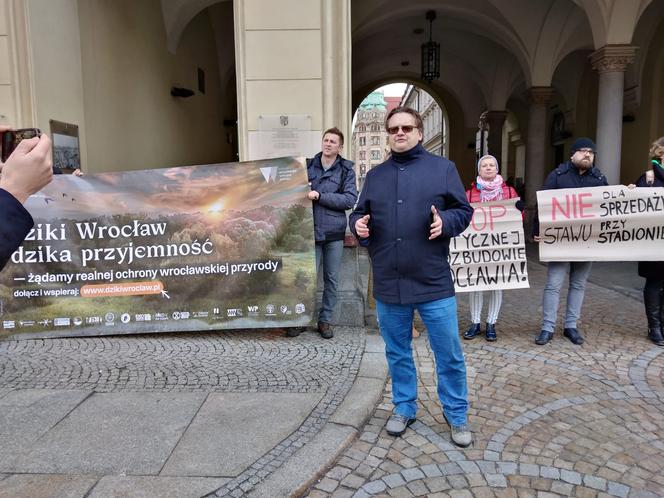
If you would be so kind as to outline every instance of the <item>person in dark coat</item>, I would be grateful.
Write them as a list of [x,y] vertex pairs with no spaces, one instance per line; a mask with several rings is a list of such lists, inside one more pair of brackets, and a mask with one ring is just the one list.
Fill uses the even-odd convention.
[[[585,261],[572,261],[570,262],[549,262],[547,268],[547,279],[543,294],[541,330],[534,342],[539,345],[544,345],[552,339],[557,319],[560,291],[567,273],[569,270],[569,285],[563,335],[575,345],[581,345],[585,340],[577,328],[577,321],[580,316],[585,290],[586,283],[592,267],[592,263]],[[571,155],[568,161],[560,165],[548,175],[542,190],[593,187],[608,185],[606,177],[594,164],[596,147],[591,139],[583,137],[576,140],[571,147]],[[536,217],[533,229],[534,241],[541,241],[539,234],[539,221]]]
[[426,327],[436,362],[438,393],[445,416],[451,427],[452,441],[461,447],[472,443],[472,434],[467,424],[468,401],[465,362],[458,332],[457,311],[454,285],[448,260],[450,238],[461,234],[469,224],[473,213],[454,163],[444,158],[430,154],[421,144],[423,126],[421,116],[411,108],[397,107],[388,113],[386,121],[391,157],[368,172],[358,203],[350,218],[350,226],[362,246],[369,248],[373,274],[373,294],[375,298],[380,331],[386,345],[386,355],[392,381],[392,400],[395,410],[386,425],[387,434],[399,437],[415,419],[417,408],[417,376],[412,354],[412,326],[414,309],[418,311]]
[[[315,239],[316,263],[317,273],[322,267],[324,287],[321,306],[318,318],[317,329],[323,338],[328,339],[333,337],[331,322],[337,299],[337,290],[343,252],[344,241],[347,225],[346,210],[352,209],[357,199],[356,179],[353,162],[345,159],[340,155],[344,141],[343,133],[336,126],[323,132],[322,151],[312,158],[307,160],[308,179],[311,187],[308,198],[312,201]],[[287,332],[288,336],[292,337],[300,334],[301,328],[290,328]]]
[[[664,260],[662,261],[646,261],[638,263],[638,275],[646,279],[643,292],[645,309],[648,325],[648,338],[654,343],[660,346],[664,346]],[[650,151],[652,169],[643,174],[636,182],[636,187],[664,187],[664,137],[660,137],[652,145]]]
[[[14,251],[18,248],[33,226],[34,222],[30,214],[23,206],[29,196],[40,190],[52,180],[52,163],[51,140],[43,134],[38,138],[27,139],[20,142],[5,164],[0,164],[0,269],[4,268]],[[10,128],[2,127],[0,132],[4,132]]]

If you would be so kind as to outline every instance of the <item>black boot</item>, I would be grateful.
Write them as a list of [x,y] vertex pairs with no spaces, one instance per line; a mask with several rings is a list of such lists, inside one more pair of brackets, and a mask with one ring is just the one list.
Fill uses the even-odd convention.
[[662,329],[662,299],[660,290],[656,287],[646,285],[644,289],[644,302],[647,320],[648,322],[648,338],[657,345],[664,346],[664,337]]
[[486,340],[492,342],[497,340],[497,337],[495,328],[495,324],[486,323],[486,327],[485,336]]
[[469,328],[463,335],[463,339],[469,340],[474,339],[481,332],[479,323],[473,323]]

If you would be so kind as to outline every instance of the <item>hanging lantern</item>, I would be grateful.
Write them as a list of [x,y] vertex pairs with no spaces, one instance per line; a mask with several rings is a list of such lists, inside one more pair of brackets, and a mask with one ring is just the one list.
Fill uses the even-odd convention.
[[429,22],[429,41],[421,45],[422,56],[421,71],[421,78],[429,83],[433,80],[440,77],[440,44],[432,40],[432,23],[436,16],[436,12],[432,10],[426,12],[426,18]]

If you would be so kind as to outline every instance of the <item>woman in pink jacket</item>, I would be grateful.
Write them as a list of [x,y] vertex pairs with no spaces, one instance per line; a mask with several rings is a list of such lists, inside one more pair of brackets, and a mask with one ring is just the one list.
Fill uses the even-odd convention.
[[[497,159],[489,154],[479,158],[477,165],[478,175],[476,180],[466,192],[467,200],[472,203],[487,202],[515,198],[519,197],[514,188],[506,184],[499,173],[499,167]],[[502,301],[502,290],[490,290],[489,295],[489,301],[487,313],[485,336],[487,341],[497,341],[495,325],[500,311]],[[471,318],[472,324],[462,337],[468,340],[473,339],[481,333],[481,316],[483,301],[483,291],[469,292]]]

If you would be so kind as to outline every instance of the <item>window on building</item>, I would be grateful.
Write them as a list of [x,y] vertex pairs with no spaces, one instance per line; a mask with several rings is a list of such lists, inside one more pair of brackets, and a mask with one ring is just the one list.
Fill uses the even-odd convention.
[[359,145],[361,146],[365,146],[366,144],[366,138],[364,137],[360,137],[359,140]]
[[360,163],[360,175],[364,176],[366,173],[366,166],[363,162],[361,165]]
[[374,124],[371,124],[371,131],[374,132],[379,132],[380,130],[380,125],[376,123],[372,123]]
[[366,158],[366,151],[360,151],[359,154],[359,159],[361,160],[365,160]]
[[372,150],[371,153],[371,159],[374,160],[379,160],[381,159],[381,155],[380,150]]
[[366,131],[366,127],[364,123],[358,125],[358,131],[360,132],[364,132]]

